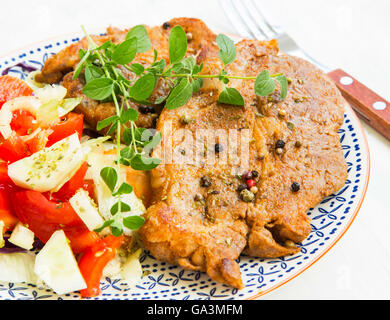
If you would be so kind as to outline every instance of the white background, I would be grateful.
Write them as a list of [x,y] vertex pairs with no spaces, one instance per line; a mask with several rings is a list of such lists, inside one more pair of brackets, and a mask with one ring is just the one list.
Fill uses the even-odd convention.
[[[390,143],[365,124],[371,155],[371,175],[367,196],[355,221],[342,239],[322,258],[302,274],[276,290],[266,295],[261,299],[390,299],[390,212],[389,208],[390,190]],[[310,54],[327,65],[342,68],[373,89],[390,102],[390,0],[274,0],[270,1],[258,0],[262,5],[297,41]],[[153,25],[161,23],[173,17],[184,16],[201,18],[211,27],[219,31],[235,33],[234,29],[216,0],[97,0],[93,1],[81,0],[19,0],[7,1],[1,0],[0,5],[0,56],[31,43],[73,31],[79,34],[81,23],[88,29],[103,28],[109,25],[118,26],[130,26],[141,23]]]

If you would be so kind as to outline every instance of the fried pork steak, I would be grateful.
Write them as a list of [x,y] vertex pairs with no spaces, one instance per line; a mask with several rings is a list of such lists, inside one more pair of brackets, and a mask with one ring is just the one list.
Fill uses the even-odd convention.
[[[73,80],[73,71],[80,60],[79,53],[79,49],[88,49],[88,42],[85,37],[82,40],[67,47],[55,55],[51,56],[46,62],[40,74],[36,75],[35,79],[39,82],[48,83],[60,83],[68,90],[67,97],[72,98],[81,96],[83,99],[76,111],[84,114],[84,118],[87,123],[95,129],[97,122],[115,114],[115,105],[111,102],[101,103],[89,98],[82,93],[82,89],[85,83],[83,77]],[[188,46],[187,55],[192,55],[196,57],[197,63],[201,63],[207,55],[216,56],[218,49],[214,41],[216,36],[207,27],[201,20],[192,18],[177,18],[165,23],[161,26],[147,27],[148,34],[152,44],[152,48],[146,52],[137,54],[133,62],[141,63],[146,66],[152,64],[154,57],[154,48],[158,53],[157,60],[164,59],[169,62],[168,47],[168,40],[170,31],[174,26],[179,25],[186,31],[188,42]],[[110,27],[106,29],[106,34],[101,36],[92,36],[93,40],[99,45],[110,40],[116,44],[124,41],[129,30],[122,30]],[[141,112],[136,124],[140,127],[150,128],[155,126],[156,119],[163,106],[156,106],[154,111],[145,113]],[[164,96],[168,93],[166,85],[160,81],[149,100],[153,101],[160,96]],[[122,72],[125,77],[130,78],[133,74],[122,67]],[[130,102],[130,106],[140,111],[138,104]]]
[[[163,133],[162,143],[154,152],[153,157],[160,157],[165,162],[151,172],[152,203],[145,215],[146,222],[139,232],[143,244],[157,259],[176,264],[188,269],[206,272],[212,279],[239,288],[243,287],[239,266],[235,260],[243,253],[254,257],[280,257],[298,252],[300,248],[296,244],[304,240],[311,231],[310,220],[305,212],[320,202],[322,198],[331,194],[343,186],[347,177],[347,169],[337,132],[342,124],[345,101],[335,86],[322,71],[302,59],[279,53],[276,41],[264,42],[253,40],[243,40],[237,44],[237,57],[234,63],[225,67],[229,74],[244,76],[255,76],[266,68],[272,74],[283,73],[289,78],[288,96],[282,101],[277,91],[271,97],[259,97],[254,94],[254,81],[231,80],[228,86],[238,89],[246,101],[243,107],[219,104],[217,100],[222,87],[218,81],[211,80],[205,81],[203,88],[193,96],[187,104],[175,110],[163,109],[157,121],[157,129]],[[191,36],[190,46],[200,62],[204,62],[204,73],[218,74],[222,67],[217,55],[215,36],[198,19],[173,19],[169,25],[181,24]],[[65,73],[72,70],[77,60],[74,56],[68,56],[66,49],[43,68],[41,80],[59,82]],[[169,30],[160,27],[148,29],[152,42],[166,60],[167,39]],[[92,122],[110,115],[108,106],[100,109],[93,100],[78,109]],[[255,188],[245,189],[246,180],[255,181]],[[66,77],[64,83],[69,88],[78,86]],[[226,132],[237,134],[226,138]],[[77,90],[70,90],[71,94],[78,95]],[[69,49],[70,53],[75,54],[75,50]]]

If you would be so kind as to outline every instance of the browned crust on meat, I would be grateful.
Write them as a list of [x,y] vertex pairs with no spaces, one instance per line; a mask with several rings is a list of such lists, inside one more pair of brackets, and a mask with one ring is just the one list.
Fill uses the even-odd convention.
[[[336,191],[344,185],[347,175],[347,169],[337,132],[343,122],[344,100],[333,83],[317,68],[304,60],[278,53],[275,42],[267,43],[249,40],[245,40],[237,44],[237,57],[235,62],[227,67],[228,72],[245,76],[255,75],[267,68],[271,74],[283,73],[292,80],[287,97],[284,101],[280,100],[278,93],[274,94],[272,104],[265,98],[256,97],[253,91],[253,81],[232,80],[229,85],[238,89],[245,99],[245,106],[241,108],[216,103],[219,88],[208,84],[184,106],[176,110],[163,110],[156,127],[169,137],[184,126],[180,123],[180,114],[189,114],[195,121],[185,127],[193,132],[202,128],[247,128],[254,140],[249,149],[250,156],[249,169],[259,171],[260,177],[257,186],[259,190],[254,201],[250,203],[240,201],[236,189],[241,180],[223,174],[235,167],[216,164],[199,166],[180,164],[161,165],[152,171],[151,183],[154,190],[154,204],[147,211],[145,224],[139,232],[145,246],[158,259],[179,264],[186,268],[205,271],[213,279],[239,288],[243,287],[236,260],[242,252],[256,257],[280,257],[298,252],[299,248],[295,244],[304,240],[311,231],[310,220],[306,213],[308,209],[315,206],[324,197]],[[212,188],[219,191],[222,202],[199,185],[200,178],[211,172]],[[218,73],[221,67],[217,59],[210,55],[204,64],[208,72]],[[207,214],[193,207],[194,197],[199,192],[206,200]],[[282,155],[276,155],[274,145],[279,138],[287,142]],[[300,182],[300,191],[295,193],[290,190],[293,182]],[[173,125],[172,130],[164,131],[163,126],[170,121]],[[277,116],[280,109],[286,110],[286,117]],[[294,122],[295,127],[292,131],[287,125]],[[296,140],[302,143],[301,147],[295,147]],[[157,150],[154,156],[159,156],[161,150]],[[192,146],[181,144],[183,148]],[[162,149],[167,140],[163,140]],[[224,180],[233,183],[227,185]],[[175,143],[170,148],[178,147]],[[223,201],[229,203],[225,207]]]

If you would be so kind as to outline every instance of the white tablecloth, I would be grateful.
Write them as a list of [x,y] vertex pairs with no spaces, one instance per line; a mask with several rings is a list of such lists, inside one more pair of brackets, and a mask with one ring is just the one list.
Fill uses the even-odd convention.
[[[390,252],[388,239],[390,224],[389,196],[390,172],[390,143],[365,124],[371,155],[371,177],[365,201],[355,221],[342,239],[322,258],[306,271],[280,288],[266,295],[261,299],[390,299]],[[390,101],[390,20],[388,16],[390,9],[390,0],[279,0],[267,1],[259,0],[263,6],[297,41],[307,52],[329,66],[341,67]],[[154,25],[159,24],[173,17],[184,16],[201,18],[213,28],[220,31],[235,33],[234,29],[216,0],[119,0],[103,1],[69,0],[65,1],[51,0],[15,0],[0,2],[1,21],[0,36],[0,55],[35,42],[73,31],[80,33],[79,25],[83,24],[88,29],[109,26],[129,26],[141,23]]]

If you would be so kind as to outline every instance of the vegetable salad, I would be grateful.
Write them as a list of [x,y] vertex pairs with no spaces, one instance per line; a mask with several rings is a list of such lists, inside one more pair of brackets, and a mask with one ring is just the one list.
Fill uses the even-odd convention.
[[[115,224],[112,206],[118,201],[102,178],[102,169],[113,164],[115,160],[115,152],[107,137],[91,139],[83,134],[83,115],[73,112],[74,108],[80,103],[81,98],[66,98],[66,89],[59,85],[45,85],[35,82],[31,76],[25,81],[6,75],[0,78],[0,281],[25,282],[47,286],[59,294],[80,291],[82,297],[92,297],[100,294],[100,280],[103,275],[120,277],[134,286],[143,274],[139,260],[140,250],[133,232],[143,224],[128,225],[121,235],[113,235],[111,229],[106,226]],[[137,217],[136,221],[143,221],[144,205],[142,201],[144,186],[133,186],[131,192],[121,195],[121,202],[129,208],[122,213],[129,217]],[[143,174],[123,165],[117,183],[128,183],[141,180],[133,176]]]

